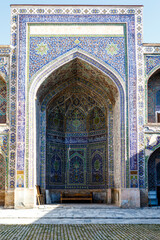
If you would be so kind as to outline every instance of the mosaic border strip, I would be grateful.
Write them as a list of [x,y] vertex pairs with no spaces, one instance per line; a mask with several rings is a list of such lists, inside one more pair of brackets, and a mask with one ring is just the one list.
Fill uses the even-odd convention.
[[24,5],[11,5],[11,8],[13,12],[15,15],[18,14],[52,14],[76,14],[80,15],[97,14],[97,15],[102,14],[127,14],[139,14],[139,11],[142,6],[123,6],[74,6],[76,5],[70,6],[72,5],[65,6],[61,5],[57,6],[53,5],[46,6],[44,5],[40,6],[28,5],[22,6]]
[[10,58],[11,50],[10,46],[0,46],[0,59],[3,59],[3,62],[1,62],[0,69],[0,73],[3,78],[4,78],[6,85],[7,91],[7,95],[6,100],[7,104],[6,109],[7,107],[6,114],[6,124],[0,124],[0,143],[1,141],[0,148],[0,152],[3,156],[5,160],[5,187],[6,189],[10,188],[10,179],[14,179],[15,170],[14,166],[11,165],[9,161],[9,143],[10,143],[9,139],[11,139],[11,135],[9,135],[9,127],[6,125],[10,124],[10,101],[9,97],[10,93]]
[[[136,50],[137,66],[137,110],[138,108],[137,115],[137,124],[138,136],[137,141],[138,149],[137,147],[138,153],[138,160],[139,158],[137,169],[139,172],[139,176],[137,179],[137,183],[133,183],[141,188],[145,188],[145,165],[144,140],[144,136],[143,127],[145,119],[144,118],[145,107],[144,102],[145,95],[144,92],[144,80],[143,82],[144,76],[144,71],[143,52],[143,42],[142,44],[143,38],[143,15],[142,8],[137,11],[137,13],[138,13],[135,19],[136,29],[135,27],[136,39],[136,46],[137,52]],[[138,177],[138,172],[137,175]],[[132,187],[132,182],[131,185]]]

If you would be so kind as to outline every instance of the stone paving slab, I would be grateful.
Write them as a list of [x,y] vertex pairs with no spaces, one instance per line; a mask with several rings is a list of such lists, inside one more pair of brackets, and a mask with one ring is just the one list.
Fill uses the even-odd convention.
[[96,224],[74,225],[43,225],[0,225],[0,239],[7,240],[41,240],[39,239],[48,240],[103,240],[107,239],[108,240],[160,240],[160,225],[132,225],[126,224],[127,225],[118,224],[120,225],[112,224],[107,225],[103,224]]
[[78,204],[73,205],[61,204],[63,205],[56,204],[54,205],[48,205],[40,206],[40,208],[28,209],[0,209],[0,224],[84,224],[89,223],[96,224],[96,223],[100,224],[118,223],[128,224],[126,223],[134,224],[160,224],[160,208],[152,208],[130,209],[123,209],[113,206],[93,204],[89,205]]

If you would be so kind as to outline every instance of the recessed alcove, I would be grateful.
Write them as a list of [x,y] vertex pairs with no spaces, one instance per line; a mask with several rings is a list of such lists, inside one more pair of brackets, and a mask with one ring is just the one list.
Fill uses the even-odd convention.
[[160,123],[160,69],[157,70],[157,71],[152,74],[148,81],[148,123]]
[[42,83],[37,92],[36,108],[37,138],[37,183],[41,186],[43,193],[47,188],[51,194],[57,195],[65,191],[69,192],[92,191],[94,197],[93,201],[98,202],[107,202],[107,190],[120,187],[120,151],[121,147],[120,128],[120,106],[119,93],[116,85],[108,76],[88,63],[78,58],[74,59],[56,70]]

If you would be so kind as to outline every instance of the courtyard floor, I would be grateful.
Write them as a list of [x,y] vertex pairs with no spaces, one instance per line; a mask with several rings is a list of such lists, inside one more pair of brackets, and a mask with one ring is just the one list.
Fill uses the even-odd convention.
[[139,239],[143,240],[147,239],[154,240],[160,240],[160,207],[133,209],[122,209],[112,205],[111,206],[103,204],[56,204],[52,205],[42,205],[32,209],[8,209],[0,208],[0,239],[18,240],[29,239],[34,240],[40,240],[38,239],[46,240],[50,239],[55,240],[96,240],[103,239],[114,240],[118,239],[133,240]]
[[110,240],[120,240],[118,239],[131,240],[160,240],[160,225],[142,225],[134,224],[136,225],[122,224],[92,224],[70,225],[51,225],[41,224],[37,225],[31,224],[33,225],[0,225],[0,239],[19,240],[59,240],[101,240],[107,239]]
[[0,208],[0,224],[160,224],[160,207],[145,208],[133,209],[123,209],[113,205],[99,204],[54,204],[52,205],[40,205],[33,209],[8,209]]

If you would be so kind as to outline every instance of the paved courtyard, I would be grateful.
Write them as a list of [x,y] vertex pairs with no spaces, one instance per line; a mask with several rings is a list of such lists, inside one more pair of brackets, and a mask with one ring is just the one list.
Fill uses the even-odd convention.
[[96,224],[74,225],[44,225],[0,225],[0,239],[18,240],[40,240],[38,239],[47,240],[90,240],[88,239],[97,240],[105,240],[103,239],[114,240],[122,239],[129,240],[135,240],[139,239],[143,240],[147,239],[154,240],[160,240],[160,225],[140,225],[118,224],[120,225],[112,224],[107,225],[105,224]]
[[53,205],[42,205],[39,207],[32,209],[6,209],[0,208],[0,224],[114,224],[160,224],[160,207],[151,208],[131,209],[124,209],[111,205],[111,206],[104,204],[57,204]]
[[56,204],[54,205],[45,205],[32,209],[6,209],[0,208],[0,240],[10,239],[11,240],[40,240],[38,239],[45,240],[51,239],[58,240],[91,240],[89,239],[97,240],[102,239],[115,240],[117,239],[134,240],[138,239],[143,240],[147,239],[156,240],[160,240],[160,207],[151,208],[131,209],[122,209],[115,206],[111,206],[100,204]]

